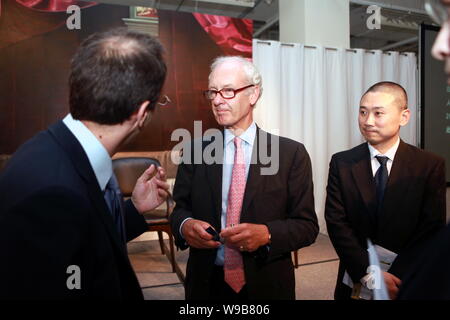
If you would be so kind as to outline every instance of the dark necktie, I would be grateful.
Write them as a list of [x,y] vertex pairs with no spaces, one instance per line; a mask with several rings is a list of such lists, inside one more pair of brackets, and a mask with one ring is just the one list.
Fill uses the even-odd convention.
[[109,209],[120,238],[125,245],[126,243],[126,239],[124,222],[123,209],[123,199],[122,194],[119,187],[116,176],[113,174],[106,186],[105,190],[104,197]]
[[377,198],[378,209],[380,209],[381,208],[384,196],[385,189],[387,182],[388,178],[388,174],[387,165],[388,157],[382,156],[376,156],[377,159],[380,164],[380,166],[375,175],[376,192]]

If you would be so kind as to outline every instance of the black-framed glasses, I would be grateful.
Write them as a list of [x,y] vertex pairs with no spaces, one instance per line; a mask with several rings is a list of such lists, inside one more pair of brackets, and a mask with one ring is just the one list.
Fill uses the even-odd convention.
[[219,94],[225,99],[230,99],[235,97],[237,93],[256,85],[252,84],[237,89],[227,88],[222,88],[221,90],[217,90],[213,89],[205,90],[203,93],[206,99],[212,100],[216,98],[217,93],[221,93]]
[[440,0],[425,0],[424,7],[427,12],[434,22],[438,24],[438,25],[442,25],[448,20],[449,16],[447,8],[442,4]]
[[170,98],[166,95],[164,95],[164,96],[160,98],[160,100],[156,103],[160,106],[165,106],[170,103],[171,103],[171,102]]

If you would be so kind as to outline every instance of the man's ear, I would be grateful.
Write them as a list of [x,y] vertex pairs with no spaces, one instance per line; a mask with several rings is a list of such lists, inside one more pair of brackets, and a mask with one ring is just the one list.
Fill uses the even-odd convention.
[[411,114],[409,109],[404,109],[406,110],[403,110],[401,115],[400,126],[405,126],[409,121]]
[[259,85],[255,85],[253,88],[253,92],[250,96],[250,103],[253,107],[255,105],[258,100],[259,99],[261,90]]
[[148,101],[144,101],[140,106],[137,112],[136,118],[138,126],[141,129],[146,125],[151,118],[152,114],[152,111],[147,110],[148,104],[149,106],[150,101],[146,100]]

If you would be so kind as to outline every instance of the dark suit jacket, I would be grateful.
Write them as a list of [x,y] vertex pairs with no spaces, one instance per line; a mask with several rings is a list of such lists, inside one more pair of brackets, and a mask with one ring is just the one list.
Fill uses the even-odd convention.
[[398,295],[398,299],[403,300],[450,300],[450,224],[428,243],[422,255],[417,260],[405,276]]
[[[242,253],[247,287],[250,299],[295,299],[295,282],[293,265],[291,259],[291,251],[310,245],[314,242],[318,233],[318,225],[314,207],[312,175],[309,156],[303,145],[287,138],[279,137],[279,171],[274,175],[261,175],[260,169],[264,167],[259,156],[257,162],[250,165],[241,215],[241,223],[267,224],[271,235],[270,251],[265,245],[253,253]],[[174,189],[175,208],[171,216],[171,223],[177,246],[184,250],[188,247],[180,235],[179,228],[182,222],[189,217],[209,222],[219,233],[221,229],[222,165],[217,163],[208,165],[203,162],[199,164],[191,164],[183,163],[179,166]],[[188,260],[185,287],[187,299],[208,299],[210,295],[210,280],[216,257],[217,249],[202,249],[190,248],[190,255]],[[258,127],[257,132],[258,141],[253,146],[253,160],[258,154],[257,145],[262,142],[262,131]],[[276,145],[271,144],[271,135],[268,135],[268,150],[275,150]],[[210,143],[206,141],[199,142],[201,151]]]
[[366,142],[350,150],[333,155],[330,163],[325,214],[329,236],[340,259],[335,295],[337,299],[349,299],[351,290],[341,282],[346,269],[355,284],[368,272],[366,272],[369,265],[366,240],[369,237],[373,242],[398,254],[389,272],[402,279],[405,273],[411,265],[427,239],[438,231],[445,223],[445,180],[444,159],[400,141],[386,187],[383,204],[377,213],[375,185],[370,160],[370,153]]
[[[0,299],[58,299],[81,298],[142,299],[142,293],[126,253],[125,247],[120,240],[102,193],[84,150],[61,120],[45,131],[38,134],[19,148],[7,165],[0,177],[0,281]],[[128,241],[146,230],[145,220],[136,210],[131,202],[127,202],[125,220]],[[73,272],[67,274],[67,268],[73,264],[81,269],[81,289],[68,290],[66,283]]]

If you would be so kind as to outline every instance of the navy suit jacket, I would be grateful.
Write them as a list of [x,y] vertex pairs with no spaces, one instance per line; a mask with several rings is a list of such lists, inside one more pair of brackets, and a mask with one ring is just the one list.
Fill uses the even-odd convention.
[[[142,292],[128,258],[125,246],[121,242],[92,168],[84,151],[78,141],[63,123],[59,121],[21,146],[11,158],[0,177],[0,271],[0,299],[69,299],[73,298],[142,299]],[[129,201],[125,203],[125,217],[127,241],[146,231],[147,227],[144,219]],[[81,272],[81,288],[69,290],[66,282],[73,283],[73,279],[69,279],[74,273],[67,269],[71,266],[77,266]]]

